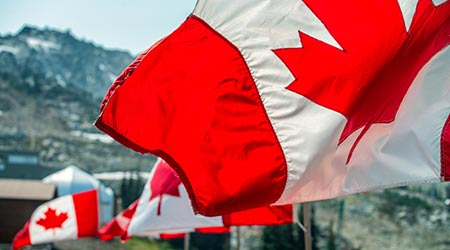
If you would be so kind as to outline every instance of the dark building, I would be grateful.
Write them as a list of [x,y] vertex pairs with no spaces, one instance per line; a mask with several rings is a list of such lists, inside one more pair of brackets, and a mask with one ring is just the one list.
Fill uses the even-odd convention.
[[39,205],[56,197],[56,186],[53,184],[44,183],[40,181],[26,180],[0,179],[0,243],[11,243],[13,238],[18,231],[25,225],[26,221],[30,218],[32,213]]
[[37,153],[33,152],[10,151],[8,152],[0,152],[0,178],[21,179],[34,179],[39,180],[59,170],[59,169],[44,167],[39,164],[39,157]]
[[7,151],[8,152],[0,151],[0,243],[10,243],[17,232],[23,227],[25,223],[30,217],[32,213],[39,205],[56,197],[56,186],[53,184],[42,183],[41,179],[59,170],[55,168],[42,167],[39,162],[39,157],[37,153],[33,152]]

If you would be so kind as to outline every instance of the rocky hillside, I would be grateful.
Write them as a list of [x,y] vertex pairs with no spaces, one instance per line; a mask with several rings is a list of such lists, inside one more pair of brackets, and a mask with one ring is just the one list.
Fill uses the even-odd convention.
[[133,59],[132,55],[125,51],[109,50],[88,42],[78,40],[69,32],[62,32],[50,29],[39,29],[31,27],[25,27],[15,35],[0,36],[0,150],[30,150],[40,152],[44,165],[61,167],[72,164],[94,172],[130,169],[147,169],[154,159],[150,157],[144,158],[114,142],[108,137],[99,133],[92,124],[96,117],[101,99],[112,82]]
[[[45,86],[52,87],[59,86],[63,88],[70,87],[74,87],[89,93],[96,98],[101,98],[111,83],[122,70],[125,66],[129,64],[133,58],[128,52],[115,50],[108,50],[97,46],[91,43],[77,40],[70,32],[63,33],[55,30],[47,29],[42,30],[30,27],[25,27],[14,36],[7,36],[0,38],[0,60],[2,67],[0,73],[15,76],[23,79],[27,85],[35,91],[46,90]],[[45,79],[45,83],[41,82]]]

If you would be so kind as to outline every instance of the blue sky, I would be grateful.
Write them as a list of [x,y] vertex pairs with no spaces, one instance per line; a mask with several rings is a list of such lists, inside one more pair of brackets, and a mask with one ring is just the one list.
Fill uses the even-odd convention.
[[16,33],[23,25],[27,24],[42,27],[56,28],[60,30],[70,29],[75,36],[90,41],[108,48],[126,49],[135,54],[142,51],[162,37],[168,34],[181,24],[192,11],[196,1],[192,0],[68,0],[0,0],[0,34]]

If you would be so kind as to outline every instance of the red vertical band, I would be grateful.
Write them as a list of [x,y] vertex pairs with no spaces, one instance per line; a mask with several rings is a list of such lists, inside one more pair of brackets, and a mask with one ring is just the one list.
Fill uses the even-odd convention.
[[87,191],[82,193],[76,194],[72,196],[76,217],[78,233],[78,238],[83,237],[97,236],[98,230],[98,223],[99,217],[98,207],[97,190]]
[[161,157],[176,171],[186,188],[192,201],[194,210],[205,215],[214,216],[270,204],[278,200],[285,188],[287,177],[286,161],[277,137],[263,105],[257,88],[245,61],[237,48],[197,17],[191,16],[173,33],[156,46],[149,50],[126,70],[113,86],[105,97],[100,116],[94,125],[124,145],[143,153],[152,153]]
[[223,222],[225,226],[253,225],[275,225],[291,223],[293,222],[293,205],[283,205],[281,206],[271,206],[258,208],[234,213],[223,216]]
[[196,227],[195,232],[207,234],[217,234],[230,233],[230,228],[228,227],[205,227],[203,228],[197,228]]
[[184,238],[186,235],[186,233],[161,233],[159,236],[160,239],[163,240],[180,239]]

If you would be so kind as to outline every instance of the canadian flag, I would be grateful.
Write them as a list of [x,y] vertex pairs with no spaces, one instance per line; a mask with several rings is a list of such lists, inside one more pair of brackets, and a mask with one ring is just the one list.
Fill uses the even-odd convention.
[[175,31],[139,56],[112,85],[104,98],[96,126],[126,146],[142,153],[152,153],[162,157],[172,165],[185,185],[196,211],[205,215],[218,215],[271,204],[283,204],[332,198],[348,194],[412,184],[450,180],[450,2],[443,0],[341,0],[337,1],[289,0],[269,1],[247,0],[199,0],[191,16]]
[[66,196],[63,196],[42,204],[34,211],[29,220],[21,230],[16,235],[13,241],[13,249],[20,249],[25,246],[29,245],[53,242],[62,240],[75,239],[85,237],[96,237],[98,232],[98,206],[97,191],[93,190]]
[[102,240],[109,240],[115,237],[120,236],[122,240],[126,240],[133,235],[148,235],[152,236],[161,234],[169,236],[174,233],[176,237],[180,233],[191,232],[195,231],[205,233],[220,233],[227,232],[229,226],[250,225],[276,225],[294,222],[294,213],[292,205],[277,206],[258,208],[222,216],[210,217],[195,214],[191,206],[188,194],[175,172],[165,161],[159,159],[156,163],[145,186],[142,194],[139,199],[132,204],[118,215],[111,221],[98,231]]

